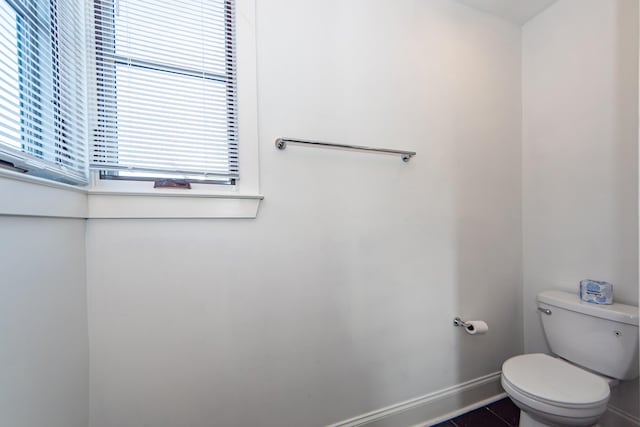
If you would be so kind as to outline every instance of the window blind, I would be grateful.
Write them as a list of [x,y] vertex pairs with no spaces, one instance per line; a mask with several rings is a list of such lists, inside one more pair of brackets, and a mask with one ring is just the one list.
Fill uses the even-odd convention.
[[32,174],[73,183],[87,183],[87,162],[86,79],[84,33],[84,14],[82,2],[78,0],[0,0],[0,160]]
[[93,28],[94,32],[95,70],[91,84],[95,93],[91,127],[92,133],[91,168],[112,172],[129,177],[174,177],[196,179],[238,179],[238,144],[236,86],[234,1],[230,0],[178,0],[163,2],[152,0],[94,0]]

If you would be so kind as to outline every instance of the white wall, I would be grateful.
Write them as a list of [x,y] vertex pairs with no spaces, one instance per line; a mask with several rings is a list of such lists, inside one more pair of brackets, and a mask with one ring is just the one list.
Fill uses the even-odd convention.
[[89,370],[85,270],[85,220],[0,217],[0,259],[2,263],[2,278],[0,282],[0,365],[3,371],[0,383],[0,425],[15,427],[86,427],[88,423],[88,374]]
[[[262,192],[266,197],[256,220],[89,220],[87,240],[89,321],[91,341],[91,427],[251,426],[317,426],[333,422],[500,370],[502,360],[522,350],[521,331],[520,32],[518,27],[447,0],[413,1],[325,1],[276,0],[258,3],[258,69]],[[285,152],[274,149],[273,142],[279,135],[414,150],[419,154],[406,165],[395,157],[290,146]],[[492,331],[484,336],[470,337],[450,325],[454,315],[487,319]]]
[[[616,301],[638,305],[638,172],[637,159],[638,111],[638,6],[636,0],[560,0],[523,27],[523,224],[524,324],[525,348],[527,352],[548,351],[535,309],[535,296],[540,291],[551,287],[577,291],[579,279],[592,278],[613,282]],[[631,405],[621,404],[638,417],[637,393]]]

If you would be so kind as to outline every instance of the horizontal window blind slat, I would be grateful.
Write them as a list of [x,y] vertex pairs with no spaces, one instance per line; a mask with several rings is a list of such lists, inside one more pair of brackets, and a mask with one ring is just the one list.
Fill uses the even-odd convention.
[[165,168],[156,168],[139,166],[135,168],[131,168],[117,165],[111,165],[107,166],[100,166],[100,170],[107,171],[116,171],[139,172],[141,176],[148,176],[148,174],[154,174],[155,176],[162,177],[166,174],[184,176],[188,176],[191,178],[198,178],[205,179],[208,177],[214,178],[215,177],[237,179],[239,176],[237,170],[231,170],[228,172],[219,171],[219,172],[210,171],[212,172],[203,173],[199,170],[182,169],[168,170]]
[[[168,155],[173,156],[181,154],[180,158],[184,158],[187,162],[192,158],[217,157],[221,155],[228,157],[228,147],[221,144],[216,147],[212,147],[204,151],[202,143],[198,144],[189,145],[185,143],[175,148],[170,141],[160,141],[144,143],[137,141],[132,144],[124,140],[117,151],[111,149],[107,146],[100,147],[102,153],[108,153],[115,158],[121,151],[133,152],[138,152],[149,158],[160,158]],[[153,149],[159,145],[163,145],[163,150]]]
[[210,168],[210,173],[225,173],[230,163],[222,159],[205,159],[199,160],[195,159],[185,160],[180,159],[180,162],[174,161],[174,157],[170,156],[160,157],[149,159],[143,156],[136,157],[135,155],[129,155],[126,153],[118,157],[126,157],[129,163],[127,166],[136,168],[141,167],[150,167],[157,168],[160,166],[165,167],[171,167],[173,171],[180,169],[187,169],[191,171],[197,171],[201,172],[201,168],[205,167]]

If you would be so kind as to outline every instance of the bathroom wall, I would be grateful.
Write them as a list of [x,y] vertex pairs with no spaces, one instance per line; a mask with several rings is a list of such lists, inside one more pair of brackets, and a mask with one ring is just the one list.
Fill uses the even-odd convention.
[[[637,162],[638,112],[638,5],[636,0],[560,0],[523,26],[523,209],[524,339],[526,352],[548,351],[535,309],[535,296],[540,291],[551,287],[576,291],[580,279],[588,277],[614,282],[615,299],[619,302],[638,305],[638,166]],[[627,402],[618,403],[630,413],[639,417],[637,383],[634,395],[626,392]],[[621,396],[614,396],[615,404]]]
[[[498,371],[503,360],[522,351],[521,317],[520,28],[448,0],[311,1],[275,0],[257,3],[261,186],[265,199],[256,220],[89,220],[87,228],[88,295],[91,354],[91,427],[258,426],[321,426]],[[275,137],[289,136],[418,151],[418,155],[406,165],[396,157],[291,146],[283,152],[273,147]],[[491,329],[487,335],[471,337],[450,325],[455,315],[486,319]]]
[[[4,216],[0,218],[0,258],[2,262],[2,278],[0,282],[0,365],[3,369],[0,385],[0,425],[15,427],[86,427],[88,423],[88,376],[89,370],[85,272],[85,221],[68,219],[20,218]],[[4,193],[6,197],[19,197]]]

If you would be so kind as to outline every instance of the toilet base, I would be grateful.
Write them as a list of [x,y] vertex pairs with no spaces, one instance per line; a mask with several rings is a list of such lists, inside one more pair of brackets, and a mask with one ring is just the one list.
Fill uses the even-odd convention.
[[[526,411],[520,410],[520,416],[519,427],[564,427],[557,424],[550,424],[544,423],[538,420],[531,417]],[[596,424],[590,427],[600,427]]]
[[520,416],[519,427],[554,427],[549,424],[544,423],[537,420],[533,418],[527,413],[521,410],[520,412]]
[[521,410],[520,412],[520,416],[519,427],[549,427],[549,424],[545,424],[536,420],[533,418],[527,413]]

